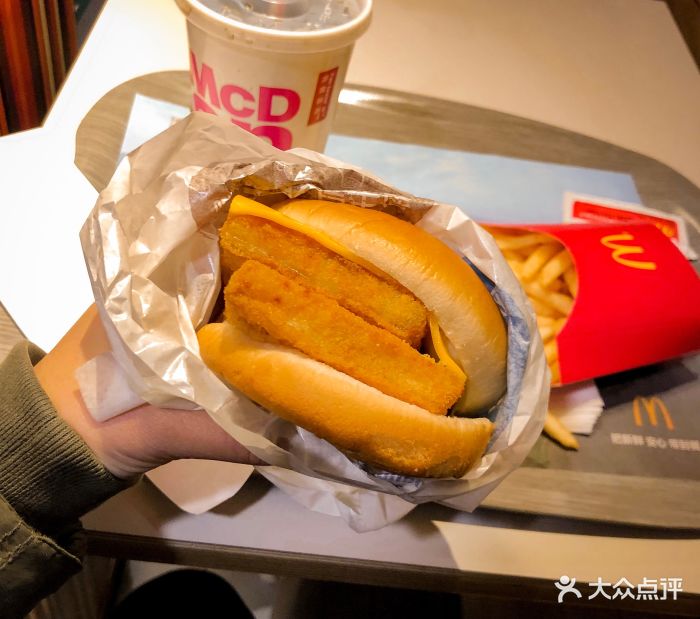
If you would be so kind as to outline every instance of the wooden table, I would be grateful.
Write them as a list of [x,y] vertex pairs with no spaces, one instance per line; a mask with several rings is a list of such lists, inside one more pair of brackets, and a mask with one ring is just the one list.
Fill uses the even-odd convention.
[[[631,578],[645,570],[648,578],[673,576],[674,565],[698,592],[697,533],[687,529],[670,530],[585,520],[598,517],[601,509],[556,491],[563,480],[530,471],[516,471],[488,500],[491,507],[522,510],[533,495],[569,518],[548,516],[543,506],[539,515],[480,509],[472,516],[434,505],[421,506],[402,521],[379,532],[361,535],[351,532],[342,521],[304,510],[258,478],[253,480],[240,494],[211,512],[196,518],[178,511],[152,486],[144,483],[111,500],[85,517],[92,552],[112,556],[318,577],[326,579],[462,592],[496,598],[555,600],[554,580],[564,573],[573,574],[587,564],[603,578]],[[458,148],[529,158],[535,153],[542,160],[629,172],[635,176],[642,199],[650,206],[685,209],[689,214],[698,202],[698,188],[676,172],[649,157],[574,133],[518,117],[454,101],[464,96],[455,91],[451,101],[415,96],[408,97],[379,88],[372,70],[358,71],[375,95],[359,105],[342,107],[336,128],[341,133]],[[157,3],[165,18],[161,31],[156,28],[152,55],[126,49],[123,56],[131,58],[127,78],[118,62],[111,76],[80,63],[45,127],[46,139],[31,149],[35,134],[12,139],[13,151],[32,158],[47,143],[53,155],[64,157],[77,133],[76,161],[95,187],[103,186],[115,161],[115,141],[120,137],[131,91],[181,102],[187,87],[182,73],[151,75],[107,95],[110,88],[137,74],[135,67],[161,71],[184,68],[182,44],[175,45],[179,61],[159,60],[157,46],[170,43],[164,31],[183,33],[163,1]],[[112,84],[96,96],[91,115],[79,125],[61,124],[78,98],[71,85],[82,84]],[[105,21],[98,24],[89,45],[92,58],[104,59],[116,49]],[[698,599],[686,595],[677,606],[625,602],[621,605],[673,614],[694,613]],[[696,516],[696,488],[683,485],[673,492],[676,514],[687,509],[690,524]],[[621,485],[613,483],[605,499],[610,519],[629,523],[632,515],[618,499]],[[665,511],[647,495],[643,510],[636,509],[639,524],[656,525],[664,522]],[[463,554],[438,523],[458,524],[475,552]],[[111,24],[118,23],[117,5],[140,11],[141,3],[115,0],[106,8]],[[72,196],[82,205],[95,193],[71,179]],[[582,498],[602,489],[600,480],[579,481]],[[137,26],[134,32],[141,50],[154,35]],[[18,337],[0,313],[0,337]],[[409,113],[416,121],[410,132],[395,125]],[[358,51],[365,68],[376,38]],[[618,540],[630,540],[632,556],[617,552]],[[532,539],[541,540],[535,557],[527,545]],[[23,317],[25,324],[36,325],[40,318]],[[617,16],[622,9],[610,2],[607,7]],[[388,83],[399,86],[400,76],[391,75]],[[580,609],[594,608],[596,601],[585,601]],[[110,109],[100,108],[100,100],[109,102]],[[657,10],[645,3],[643,13]],[[638,13],[630,23],[643,23]],[[84,215],[71,214],[77,223]],[[691,239],[698,248],[697,232]],[[378,18],[388,18],[383,8]]]

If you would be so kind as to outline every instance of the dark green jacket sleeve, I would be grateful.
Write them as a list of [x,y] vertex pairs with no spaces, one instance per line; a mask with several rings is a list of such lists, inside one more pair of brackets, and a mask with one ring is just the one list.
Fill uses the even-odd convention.
[[43,597],[54,591],[70,576],[80,570],[82,556],[85,549],[84,534],[77,518],[111,496],[129,486],[130,482],[117,479],[105,469],[77,434],[59,418],[48,397],[39,385],[32,366],[41,359],[41,351],[27,342],[16,345],[0,367],[0,618],[23,617]]

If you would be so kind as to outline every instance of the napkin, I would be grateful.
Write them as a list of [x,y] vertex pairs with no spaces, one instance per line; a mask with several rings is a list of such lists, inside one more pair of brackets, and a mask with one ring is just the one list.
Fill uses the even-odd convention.
[[549,411],[556,417],[573,433],[590,435],[604,408],[604,402],[593,380],[555,388],[550,391]]
[[126,375],[112,353],[108,352],[92,359],[76,370],[75,376],[77,380],[83,400],[93,418],[99,422],[103,422],[138,406],[145,402],[130,387]]

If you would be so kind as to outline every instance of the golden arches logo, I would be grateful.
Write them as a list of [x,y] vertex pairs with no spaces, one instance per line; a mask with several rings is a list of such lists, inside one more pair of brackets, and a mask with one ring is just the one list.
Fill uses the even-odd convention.
[[672,431],[675,427],[669,411],[665,404],[659,397],[655,396],[648,398],[641,396],[636,396],[633,402],[633,414],[636,427],[642,427],[644,424],[642,417],[642,407],[646,411],[649,422],[654,427],[658,426],[657,409],[658,409],[664,420],[667,429]]
[[625,266],[643,270],[654,270],[658,267],[655,262],[625,258],[625,255],[632,254],[641,254],[645,252],[641,246],[624,244],[620,241],[634,241],[633,235],[627,232],[623,233],[609,235],[601,238],[601,244],[609,249],[613,250],[612,256],[615,261]]

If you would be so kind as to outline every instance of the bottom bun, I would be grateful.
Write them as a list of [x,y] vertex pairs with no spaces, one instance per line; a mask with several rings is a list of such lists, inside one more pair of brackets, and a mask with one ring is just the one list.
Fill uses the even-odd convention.
[[198,332],[201,355],[206,364],[223,379],[272,412],[330,442],[349,456],[376,467],[404,475],[423,477],[461,477],[482,457],[493,430],[493,424],[486,418],[459,418],[434,415],[417,406],[401,401],[288,347],[255,339],[242,328],[229,322],[208,324]]

